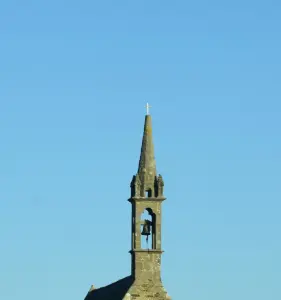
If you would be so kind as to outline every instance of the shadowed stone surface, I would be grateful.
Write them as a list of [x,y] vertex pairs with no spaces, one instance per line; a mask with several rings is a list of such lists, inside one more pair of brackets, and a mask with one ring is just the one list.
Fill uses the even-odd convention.
[[89,291],[85,299],[86,300],[123,300],[126,295],[134,280],[131,276],[122,279],[116,282],[104,287],[92,290]]

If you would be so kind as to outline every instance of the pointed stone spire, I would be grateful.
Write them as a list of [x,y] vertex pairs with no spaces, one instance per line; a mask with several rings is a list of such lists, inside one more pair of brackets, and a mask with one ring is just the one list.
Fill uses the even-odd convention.
[[[137,173],[140,179],[141,184],[145,190],[153,189],[154,187],[155,179],[157,174],[156,169],[156,164],[154,154],[154,149],[152,133],[152,121],[151,117],[148,113],[148,111],[147,110],[147,115],[145,116],[145,120],[143,137],[142,142],[141,153],[139,161],[138,173]],[[147,107],[148,109],[148,104]]]

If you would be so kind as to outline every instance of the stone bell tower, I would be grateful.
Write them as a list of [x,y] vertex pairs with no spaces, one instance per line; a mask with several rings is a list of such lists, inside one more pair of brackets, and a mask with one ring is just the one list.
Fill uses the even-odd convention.
[[[161,243],[162,211],[162,204],[165,199],[163,192],[164,183],[161,175],[157,175],[152,134],[152,121],[148,111],[149,107],[147,104],[147,114],[145,118],[144,130],[139,165],[137,173],[133,178],[131,182],[131,195],[128,200],[131,204],[132,208],[131,223],[131,274],[128,276],[104,287],[96,288],[93,285],[86,296],[85,300],[148,300],[152,299],[159,300],[171,300],[164,288],[161,279],[161,257],[163,252]],[[144,219],[142,216],[145,211],[147,215]]]
[[[131,267],[131,275],[135,280],[129,291],[130,296],[139,295],[140,299],[149,299],[152,297],[158,299],[170,299],[162,284],[161,277],[161,257],[163,252],[161,243],[162,211],[162,203],[165,199],[163,192],[164,182],[161,175],[157,175],[152,134],[152,120],[148,111],[145,119],[144,130],[139,165],[137,173],[133,178],[131,184],[131,196],[128,201],[132,204],[131,229],[131,256],[132,260]],[[143,219],[141,217],[144,212],[147,212],[149,219]],[[146,236],[147,245],[141,241]]]

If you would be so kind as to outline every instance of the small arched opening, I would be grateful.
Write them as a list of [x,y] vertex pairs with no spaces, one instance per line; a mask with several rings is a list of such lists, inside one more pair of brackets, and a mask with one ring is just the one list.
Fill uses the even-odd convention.
[[146,190],[145,193],[145,197],[148,198],[152,197],[152,189],[150,188]]

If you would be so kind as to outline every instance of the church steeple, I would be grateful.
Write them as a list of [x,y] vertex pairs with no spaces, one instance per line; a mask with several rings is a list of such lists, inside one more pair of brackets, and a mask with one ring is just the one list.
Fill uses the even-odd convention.
[[156,170],[156,164],[154,154],[154,149],[152,133],[152,123],[151,116],[146,114],[145,119],[144,130],[143,135],[141,151],[139,162],[138,172],[137,173],[143,186],[145,190],[152,190],[152,188],[154,184],[154,180],[157,173]]
[[144,175],[149,174],[152,176],[156,176],[156,164],[154,154],[154,149],[152,133],[152,122],[151,117],[149,113],[149,107],[150,107],[147,102],[146,108],[147,106],[147,113],[145,117],[145,121],[144,128],[142,143],[141,152],[139,163],[138,174],[139,176],[144,177]]
[[164,183],[161,175],[157,176],[155,156],[154,155],[154,148],[152,132],[152,119],[148,109],[149,105],[147,103],[147,113],[145,117],[144,129],[143,134],[141,150],[138,169],[136,176],[134,176],[131,185],[132,190],[131,197],[139,196],[144,197],[158,197],[163,196],[163,189]]
[[[162,246],[161,232],[162,228],[162,203],[165,199],[163,193],[164,183],[161,175],[157,175],[152,134],[152,121],[149,112],[149,106],[147,105],[141,151],[138,170],[131,182],[131,197],[127,200],[132,204],[131,227],[131,275],[125,278],[103,288],[96,289],[92,286],[85,300],[103,300],[107,299],[126,300],[131,300],[136,299],[143,300],[147,299],[164,300],[171,300],[163,286],[161,278],[161,259],[163,251]],[[142,214],[146,213],[145,218]]]
[[[163,192],[164,183],[161,175],[157,175],[152,134],[152,120],[148,111],[145,117],[144,129],[139,164],[137,173],[133,178],[131,184],[131,196],[129,200],[132,205],[132,216],[131,231],[132,247],[130,252],[132,256],[132,276],[135,281],[134,285],[136,288],[146,286],[155,291],[157,295],[163,297],[167,295],[163,287],[161,279],[161,267],[162,243],[161,239],[162,219],[162,203],[165,199]],[[145,218],[141,217],[145,211],[149,215]],[[143,242],[143,237],[146,238],[147,244]]]

